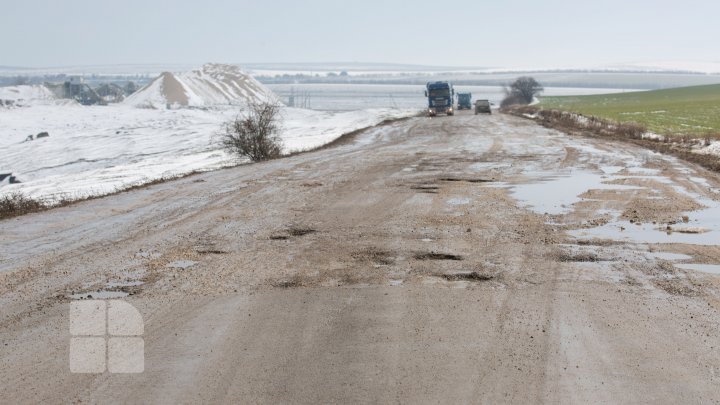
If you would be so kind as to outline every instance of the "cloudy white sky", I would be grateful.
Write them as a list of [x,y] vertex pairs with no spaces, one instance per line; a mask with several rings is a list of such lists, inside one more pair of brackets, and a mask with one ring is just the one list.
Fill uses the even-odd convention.
[[372,62],[489,67],[590,67],[633,62],[677,61],[720,62],[720,23],[720,1],[714,0],[592,0],[467,0],[436,1],[252,0],[2,0],[0,16],[0,65],[35,67],[111,64],[233,62],[237,63],[280,62]]

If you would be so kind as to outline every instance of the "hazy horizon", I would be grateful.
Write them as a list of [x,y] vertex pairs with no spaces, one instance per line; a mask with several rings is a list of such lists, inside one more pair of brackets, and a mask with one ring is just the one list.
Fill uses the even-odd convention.
[[109,3],[86,0],[51,1],[47,0],[29,0],[4,5],[0,21],[6,32],[18,34],[0,37],[0,65],[34,68],[61,66],[175,64],[197,65],[211,61],[252,64],[267,63],[381,63],[411,65],[507,68],[589,68],[616,65],[674,61],[707,63],[718,62],[716,38],[720,37],[720,27],[709,19],[720,12],[720,3],[692,0],[681,2],[640,0],[631,4],[617,0],[586,4],[565,0],[549,0],[539,4],[527,0],[485,4],[477,1],[448,2],[448,8],[438,8],[436,1],[418,0],[410,6],[386,2],[343,3],[326,0],[299,2],[281,0],[273,2],[216,0],[203,3],[164,0],[152,2],[133,0]]

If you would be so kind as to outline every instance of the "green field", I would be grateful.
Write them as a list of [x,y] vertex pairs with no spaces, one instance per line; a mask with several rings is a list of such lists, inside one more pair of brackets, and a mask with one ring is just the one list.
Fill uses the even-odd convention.
[[584,96],[540,97],[539,107],[565,110],[624,122],[636,122],[644,125],[651,131],[659,134],[694,135],[720,134],[720,84],[677,88],[663,90]]

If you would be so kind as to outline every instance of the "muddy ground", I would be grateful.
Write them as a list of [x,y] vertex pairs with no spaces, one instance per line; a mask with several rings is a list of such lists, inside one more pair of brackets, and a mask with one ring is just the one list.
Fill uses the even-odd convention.
[[[484,403],[707,403],[720,402],[720,275],[712,273],[720,262],[717,175],[689,163],[625,144],[568,136],[513,116],[462,114],[454,117],[417,118],[368,130],[337,146],[285,159],[197,175],[105,198],[0,222],[0,398],[7,402],[174,403],[222,402],[231,403],[323,402]],[[119,297],[137,307],[144,318],[145,370],[143,374],[72,374],[69,369],[69,302],[86,297]]]

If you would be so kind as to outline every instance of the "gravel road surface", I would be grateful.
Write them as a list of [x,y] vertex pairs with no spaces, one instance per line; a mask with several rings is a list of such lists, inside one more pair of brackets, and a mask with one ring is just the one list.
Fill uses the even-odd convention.
[[[415,118],[370,129],[329,148],[284,159],[201,174],[71,206],[0,222],[0,403],[168,403],[720,403],[720,244],[718,209],[720,177],[699,167],[626,144],[568,136],[513,116],[460,114],[454,117]],[[69,371],[69,303],[88,297],[122,299],[137,308],[144,319],[144,372],[139,374],[76,374]]]

